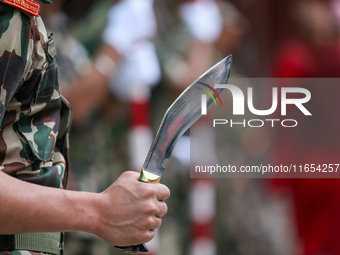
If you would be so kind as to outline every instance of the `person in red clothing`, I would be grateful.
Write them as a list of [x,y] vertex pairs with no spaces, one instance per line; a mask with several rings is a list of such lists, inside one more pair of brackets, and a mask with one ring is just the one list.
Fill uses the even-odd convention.
[[[283,43],[276,56],[273,74],[274,78],[332,78],[340,76],[340,48],[337,40],[335,24],[329,7],[322,2],[310,1],[299,2],[295,7],[293,15],[297,34]],[[292,195],[297,231],[303,254],[308,255],[314,255],[329,254],[333,255],[340,254],[340,179],[315,179],[273,179],[272,183],[276,188],[283,187],[288,188]],[[340,148],[340,141],[338,133],[340,129],[339,110],[331,104],[338,101],[336,96],[340,94],[340,88],[327,89],[320,86],[312,89],[314,97],[309,106],[313,110],[313,120],[318,119],[317,123],[312,123],[310,118],[303,118],[295,129],[282,129],[276,136],[276,159],[278,164],[309,164],[338,163]],[[323,119],[330,116],[328,112],[331,108],[334,119],[330,128],[325,126]]]

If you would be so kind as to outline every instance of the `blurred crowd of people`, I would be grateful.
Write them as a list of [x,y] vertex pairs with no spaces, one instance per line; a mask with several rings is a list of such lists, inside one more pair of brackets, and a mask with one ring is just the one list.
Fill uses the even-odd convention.
[[[240,1],[210,0],[131,0],[69,1],[55,0],[52,5],[42,6],[42,15],[49,32],[53,32],[57,49],[57,61],[62,92],[74,107],[74,113],[71,140],[71,173],[69,189],[101,192],[124,171],[130,169],[138,171],[164,113],[173,100],[195,79],[228,54],[234,54],[232,77],[324,78],[337,77],[340,72],[340,1],[302,0],[296,1],[244,0]],[[220,179],[215,181],[216,193],[215,238],[217,246],[216,254],[272,254],[339,255],[340,225],[340,187],[337,179],[328,180],[310,179],[242,180]],[[182,149],[174,152],[174,156],[163,179],[172,191],[172,197],[169,202],[169,214],[164,221],[161,232],[160,243],[162,248],[159,254],[181,254],[206,255],[197,251],[190,251],[189,180],[188,163],[189,153],[184,137]],[[275,150],[281,162],[292,160],[291,155],[299,156],[303,150],[307,161],[321,150],[328,160],[336,160],[338,146],[330,147],[321,141],[310,146],[311,137],[304,140],[298,135],[308,131],[296,129],[296,136],[292,142],[289,133],[277,134]],[[69,240],[66,255],[117,254],[114,248],[93,236],[83,233],[72,233],[67,236]],[[272,189],[277,193],[283,187],[289,191],[290,197],[268,196]],[[241,144],[243,130],[239,130],[230,141]],[[340,123],[335,117],[333,132],[329,135],[335,137]],[[88,8],[71,9],[81,4]],[[202,127],[206,125],[204,121],[199,123]]]

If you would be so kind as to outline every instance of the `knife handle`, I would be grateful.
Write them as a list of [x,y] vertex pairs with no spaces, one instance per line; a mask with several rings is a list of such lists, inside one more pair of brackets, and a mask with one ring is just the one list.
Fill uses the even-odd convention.
[[[157,175],[142,169],[139,179],[140,182],[151,183],[151,184],[160,182],[161,176],[159,176]],[[114,246],[117,248],[124,251],[126,253],[132,254],[143,253],[148,253],[149,251],[145,244],[139,244],[141,245],[122,247],[118,246]]]
[[148,253],[149,251],[147,247],[146,248],[145,244],[139,244],[141,245],[131,246],[125,247],[115,246],[116,248],[121,250],[125,253],[132,254],[144,253]]

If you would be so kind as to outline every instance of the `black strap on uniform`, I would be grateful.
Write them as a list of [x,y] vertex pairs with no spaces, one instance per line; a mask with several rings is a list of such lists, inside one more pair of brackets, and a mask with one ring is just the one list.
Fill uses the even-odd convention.
[[13,250],[15,249],[15,235],[0,235],[0,251]]

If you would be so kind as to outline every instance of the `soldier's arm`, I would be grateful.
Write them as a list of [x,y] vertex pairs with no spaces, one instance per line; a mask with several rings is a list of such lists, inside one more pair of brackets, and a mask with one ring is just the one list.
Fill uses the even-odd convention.
[[82,231],[92,233],[113,244],[122,246],[135,245],[149,241],[153,238],[155,229],[161,225],[161,218],[167,211],[167,207],[164,201],[170,194],[168,188],[161,184],[149,185],[138,181],[138,173],[132,172],[124,172],[106,191],[97,194],[93,193],[73,191],[46,187],[28,183],[10,176],[0,171],[0,234],[12,234],[32,232],[49,232]]

